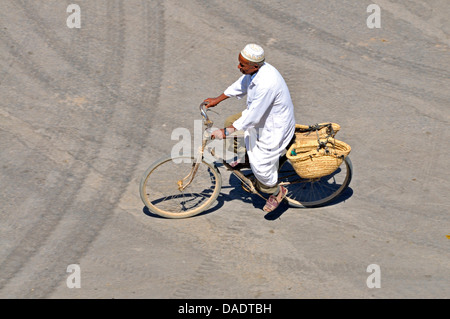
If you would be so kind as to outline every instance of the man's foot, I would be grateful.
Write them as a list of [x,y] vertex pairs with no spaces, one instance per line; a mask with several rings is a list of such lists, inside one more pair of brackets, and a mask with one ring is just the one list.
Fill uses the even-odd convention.
[[237,169],[240,170],[238,169],[250,168],[250,163],[248,162],[241,163],[238,159],[237,161],[234,161],[230,163],[230,165],[233,169]]
[[[246,153],[244,159],[238,158],[237,160],[230,162],[229,166],[230,165],[233,169],[241,169],[248,168],[252,167],[250,165],[249,159],[247,154]],[[243,159],[243,163],[242,161]]]
[[267,201],[264,207],[263,208],[264,211],[269,213],[275,210],[286,196],[288,191],[287,190],[285,187],[281,186],[280,185],[280,190],[277,196],[271,195],[270,196]]

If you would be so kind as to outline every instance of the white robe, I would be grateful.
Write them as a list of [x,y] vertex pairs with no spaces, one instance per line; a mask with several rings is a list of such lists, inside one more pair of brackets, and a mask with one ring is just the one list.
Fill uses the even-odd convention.
[[239,99],[247,95],[247,108],[242,112],[242,116],[232,124],[238,130],[244,130],[246,147],[249,157],[252,170],[258,180],[265,185],[271,187],[277,185],[278,175],[278,160],[295,133],[295,124],[294,109],[289,90],[281,74],[270,64],[264,63],[256,74],[252,79],[251,75],[243,75],[234,83],[223,92],[229,97],[235,97]]

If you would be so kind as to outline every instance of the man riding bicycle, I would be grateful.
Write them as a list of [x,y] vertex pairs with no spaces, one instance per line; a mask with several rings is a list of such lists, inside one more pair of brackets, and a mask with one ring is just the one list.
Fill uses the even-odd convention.
[[[225,128],[212,132],[212,138],[222,139],[236,131],[244,131],[245,147],[248,155],[250,166],[256,178],[256,188],[262,192],[270,195],[264,207],[264,211],[270,212],[277,208],[287,193],[287,189],[278,184],[278,160],[294,136],[295,128],[295,123],[294,109],[289,90],[283,78],[276,68],[265,61],[265,53],[261,46],[254,44],[248,44],[240,53],[238,58],[239,62],[238,68],[243,75],[219,96],[215,98],[208,98],[204,100],[207,108],[215,106],[229,97],[235,97],[239,99],[247,95],[247,108],[242,112],[229,117],[225,123]],[[230,164],[234,167],[244,164],[242,159]]]

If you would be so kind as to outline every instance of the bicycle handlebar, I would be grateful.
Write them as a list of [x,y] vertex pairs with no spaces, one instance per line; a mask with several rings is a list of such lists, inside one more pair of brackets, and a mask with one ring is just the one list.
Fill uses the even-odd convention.
[[204,124],[208,127],[206,128],[211,128],[213,124],[213,122],[211,121],[206,113],[207,112],[207,108],[205,111],[204,106],[208,105],[207,104],[206,102],[202,102],[199,107],[201,114],[204,120]]

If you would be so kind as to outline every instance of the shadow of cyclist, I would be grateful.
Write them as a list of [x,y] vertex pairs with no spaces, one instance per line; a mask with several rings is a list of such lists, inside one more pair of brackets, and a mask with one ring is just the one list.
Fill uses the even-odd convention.
[[265,204],[268,197],[269,196],[265,194],[261,194],[266,198],[264,199],[257,195],[245,191],[241,186],[241,182],[235,175],[231,174],[230,176],[229,183],[232,188],[229,194],[230,200],[240,200],[247,203],[251,203],[254,207],[254,208],[262,211],[265,213],[264,218],[268,220],[274,220],[279,218],[283,213],[289,209],[289,205],[285,201],[278,206],[277,209],[270,213],[266,213],[262,210]]

